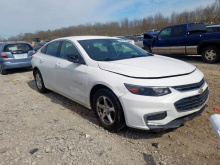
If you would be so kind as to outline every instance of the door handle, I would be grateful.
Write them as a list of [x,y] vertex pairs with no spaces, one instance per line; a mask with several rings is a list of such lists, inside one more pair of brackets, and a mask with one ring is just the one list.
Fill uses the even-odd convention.
[[60,67],[60,63],[56,63],[56,67]]

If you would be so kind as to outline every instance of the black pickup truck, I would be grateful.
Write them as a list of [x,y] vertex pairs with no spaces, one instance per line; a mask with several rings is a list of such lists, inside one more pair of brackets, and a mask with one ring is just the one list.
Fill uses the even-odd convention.
[[166,27],[163,29],[152,39],[145,38],[143,41],[144,49],[150,52],[157,54],[178,54],[193,55],[197,54],[202,56],[203,61],[209,63],[215,63],[219,61],[220,59],[220,32],[214,33],[210,33],[206,31],[206,27],[204,23],[188,23],[186,24],[182,24]]

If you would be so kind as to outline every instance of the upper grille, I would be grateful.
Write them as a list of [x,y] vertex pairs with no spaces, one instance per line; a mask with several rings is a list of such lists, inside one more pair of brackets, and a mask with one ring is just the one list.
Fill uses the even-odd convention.
[[177,111],[182,112],[192,110],[200,107],[206,102],[208,98],[209,92],[208,88],[201,94],[185,98],[180,100],[175,103],[174,104],[175,108],[176,106]]
[[198,83],[191,84],[178,86],[171,87],[179,91],[186,91],[195,89],[200,88],[201,88],[201,87],[204,83],[205,82],[204,78]]

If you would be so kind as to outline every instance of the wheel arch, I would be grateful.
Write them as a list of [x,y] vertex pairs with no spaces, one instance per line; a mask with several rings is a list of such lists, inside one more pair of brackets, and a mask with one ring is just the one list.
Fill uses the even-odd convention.
[[204,42],[200,44],[199,43],[198,50],[198,54],[201,55],[204,48],[208,47],[209,46],[214,46],[218,48],[219,46],[220,48],[220,42],[216,42],[215,41],[211,42]]
[[118,129],[114,131],[117,131],[125,127],[127,122],[126,115],[124,109],[120,100],[113,90],[108,87],[108,86],[101,84],[97,84],[93,86],[90,93],[90,99],[89,97],[90,101],[90,105],[92,110],[94,110],[93,107],[94,109],[93,105],[94,107],[93,102],[93,97],[98,90],[102,89],[106,89],[112,92],[113,96],[114,94],[115,96],[118,101],[120,108],[121,106],[122,114],[122,118],[123,118],[122,120],[124,124]]
[[35,75],[36,71],[41,71],[36,67],[34,67],[33,72],[33,77]]
[[115,95],[119,102],[121,107],[122,107],[124,113],[124,110],[120,100],[116,94],[111,88],[106,85],[102,84],[97,84],[93,86],[90,91],[89,100],[90,106],[92,110],[93,108],[93,97],[98,90],[103,89],[108,89],[109,90]]

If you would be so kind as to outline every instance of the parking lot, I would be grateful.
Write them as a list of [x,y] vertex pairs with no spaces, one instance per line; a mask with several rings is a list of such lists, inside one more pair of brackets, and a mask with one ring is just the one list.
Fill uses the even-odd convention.
[[43,95],[38,92],[36,88],[31,69],[18,69],[10,70],[8,75],[0,75],[0,101],[0,139],[1,143],[0,148],[0,164],[83,164],[146,164],[152,165],[157,164],[165,165],[172,164],[219,164],[220,156],[220,143],[208,119],[212,114],[219,113],[213,110],[214,107],[220,106],[220,64],[209,64],[202,62],[201,56],[172,56],[176,58],[191,63],[200,69],[204,74],[210,90],[210,97],[205,111],[198,117],[192,121],[190,121],[180,128],[156,133],[134,130],[126,128],[117,133],[111,133],[103,129],[98,123],[93,112],[70,100],[58,94],[51,92]]

